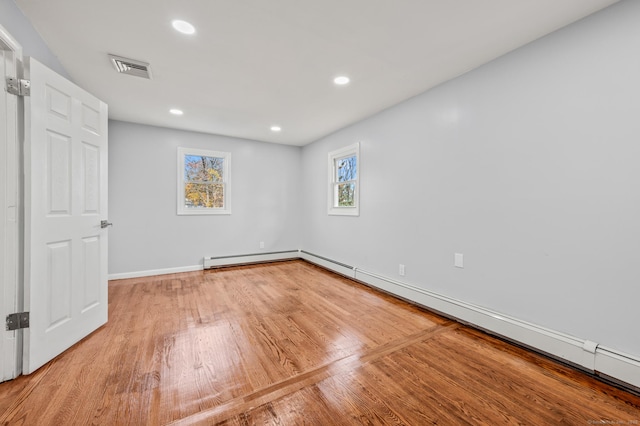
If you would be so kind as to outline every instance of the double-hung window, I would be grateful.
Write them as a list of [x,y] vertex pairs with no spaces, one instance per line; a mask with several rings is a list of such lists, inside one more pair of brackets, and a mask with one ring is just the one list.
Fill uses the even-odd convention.
[[331,215],[340,215],[359,216],[359,176],[360,172],[359,151],[359,143],[329,153],[329,206],[328,213]]
[[178,148],[178,180],[177,213],[181,215],[212,214],[231,214],[230,195],[230,165],[231,153],[185,148]]

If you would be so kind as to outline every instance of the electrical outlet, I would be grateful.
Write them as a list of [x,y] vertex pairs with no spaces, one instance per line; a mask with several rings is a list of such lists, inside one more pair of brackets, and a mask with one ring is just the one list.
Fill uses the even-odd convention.
[[399,275],[401,276],[405,276],[405,265],[403,264],[399,264]]
[[265,247],[265,243],[261,241],[259,244],[259,248],[261,249],[264,249]]
[[463,254],[459,253],[455,253],[454,256],[454,266],[460,268],[464,268],[464,263]]

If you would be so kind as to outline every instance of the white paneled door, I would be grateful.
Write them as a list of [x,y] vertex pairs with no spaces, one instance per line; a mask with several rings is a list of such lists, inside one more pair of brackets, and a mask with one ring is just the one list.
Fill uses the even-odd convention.
[[107,105],[46,67],[32,58],[25,58],[25,78],[30,80],[30,95],[24,98],[25,114],[25,310],[30,312],[30,324],[24,333],[23,374],[29,374],[107,322],[107,251],[108,229],[100,226],[107,218]]

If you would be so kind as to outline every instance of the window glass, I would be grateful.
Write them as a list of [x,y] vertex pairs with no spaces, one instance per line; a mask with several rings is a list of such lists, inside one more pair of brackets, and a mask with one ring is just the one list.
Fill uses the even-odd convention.
[[224,208],[224,158],[189,155],[185,155],[184,162],[185,207],[190,208],[194,207],[217,208]]
[[359,143],[354,145],[338,150],[329,153],[329,174],[330,178],[329,187],[329,214],[334,215],[348,215],[355,216],[359,215]]
[[230,214],[230,188],[229,179],[230,153],[182,148],[178,148],[178,214]]

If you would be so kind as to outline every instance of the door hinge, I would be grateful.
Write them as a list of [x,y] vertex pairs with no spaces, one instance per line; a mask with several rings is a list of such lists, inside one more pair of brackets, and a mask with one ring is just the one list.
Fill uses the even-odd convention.
[[7,77],[7,92],[19,96],[30,96],[30,80],[20,79],[13,77]]
[[15,313],[7,315],[6,320],[6,330],[9,331],[27,328],[29,328],[29,316],[30,318],[29,312],[22,312],[20,313]]

